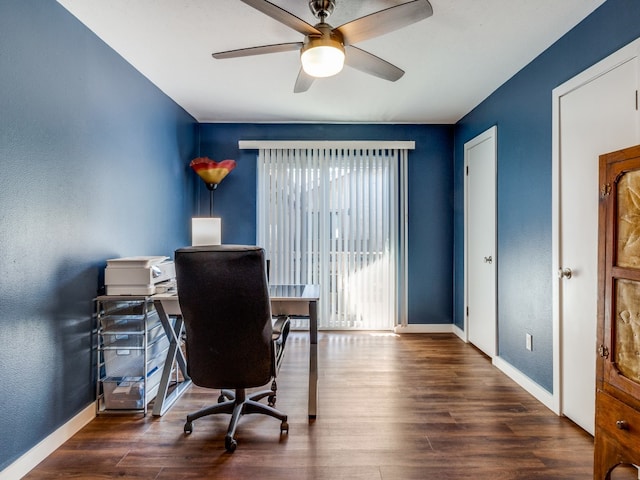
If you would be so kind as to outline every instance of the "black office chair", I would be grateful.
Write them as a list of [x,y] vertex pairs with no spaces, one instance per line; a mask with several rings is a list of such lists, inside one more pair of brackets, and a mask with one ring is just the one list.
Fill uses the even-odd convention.
[[[183,429],[186,434],[192,433],[194,420],[207,415],[230,412],[231,418],[225,440],[226,451],[233,452],[238,445],[234,437],[240,417],[246,414],[261,413],[279,419],[281,433],[288,432],[287,416],[274,408],[277,387],[275,380],[282,359],[289,328],[289,318],[279,316],[273,325],[265,264],[264,250],[260,247],[219,245],[182,248],[175,251],[176,278],[180,306],[186,329],[186,352],[188,373],[195,385],[222,390],[217,404],[188,415]],[[272,380],[271,388],[247,395],[246,389],[265,385]],[[269,405],[258,403],[267,396]]]

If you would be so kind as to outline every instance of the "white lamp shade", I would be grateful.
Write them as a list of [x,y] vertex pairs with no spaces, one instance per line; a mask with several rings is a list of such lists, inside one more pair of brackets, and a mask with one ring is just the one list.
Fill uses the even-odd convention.
[[192,218],[192,246],[211,245],[221,245],[221,218]]
[[327,45],[319,45],[304,50],[301,55],[301,61],[304,71],[309,75],[321,78],[335,75],[341,71],[343,67],[345,56],[344,51],[333,46]]

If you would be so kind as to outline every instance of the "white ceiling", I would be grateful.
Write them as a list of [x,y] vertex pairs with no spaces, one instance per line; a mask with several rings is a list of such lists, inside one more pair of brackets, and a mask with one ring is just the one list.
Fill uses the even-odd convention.
[[[599,6],[605,0],[430,0],[435,14],[431,17],[402,29],[356,45],[404,69],[407,73],[397,82],[388,82],[347,67],[335,77],[316,80],[307,93],[293,94],[293,88],[299,69],[299,55],[294,52],[221,60],[212,59],[212,52],[276,43],[302,41],[302,35],[238,0],[57,0],[159,88],[200,122],[338,122],[455,123],[513,75]],[[336,11],[327,21],[334,27],[361,16],[402,3],[407,0],[337,0]],[[308,0],[270,0],[313,25],[317,22],[308,9]]]

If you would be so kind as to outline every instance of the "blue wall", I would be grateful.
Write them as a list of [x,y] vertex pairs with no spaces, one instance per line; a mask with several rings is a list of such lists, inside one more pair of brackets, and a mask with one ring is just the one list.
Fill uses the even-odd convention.
[[[452,164],[453,126],[418,125],[270,124],[206,124],[200,126],[200,154],[216,160],[237,159],[237,166],[220,185],[215,194],[214,211],[223,218],[223,243],[256,243],[256,151],[239,151],[238,140],[414,140],[417,148],[409,154],[409,322],[413,324],[439,324],[452,322],[453,282],[452,271],[453,253],[451,240],[453,235],[452,212]],[[204,215],[208,212],[208,192],[201,181],[200,208]]]
[[0,471],[93,401],[95,390],[91,365],[92,299],[96,294],[106,258],[131,255],[171,255],[174,249],[189,242],[188,221],[195,201],[193,177],[187,166],[196,146],[196,122],[54,1],[30,0],[0,0],[0,385]]
[[[30,0],[0,0],[0,346],[0,471],[93,401],[94,387],[91,365],[91,302],[101,282],[101,272],[107,258],[126,255],[171,254],[175,248],[189,243],[189,217],[208,208],[207,192],[187,166],[190,159],[202,154],[215,159],[234,158],[239,165],[217,190],[215,212],[224,218],[224,242],[252,244],[255,240],[255,152],[237,150],[238,139],[365,139],[416,140],[416,150],[410,154],[410,323],[448,323],[453,318],[462,327],[463,144],[492,125],[498,124],[499,349],[502,357],[550,391],[552,387],[551,308],[551,90],[640,35],[640,3],[636,0],[610,0],[461,120],[455,127],[449,126],[407,125],[322,125],[208,124],[200,126],[54,1]],[[524,330],[534,333],[537,345],[533,353],[524,353]]]
[[[640,36],[640,3],[636,0],[609,0],[596,11],[497,90],[457,124],[455,144],[455,324],[463,326],[463,218],[463,185],[464,143],[493,125],[498,127],[498,313],[499,355],[550,392],[553,388],[552,324],[552,234],[551,230],[552,96],[553,89],[613,52]],[[532,353],[525,350],[525,332],[533,333],[536,347]]]

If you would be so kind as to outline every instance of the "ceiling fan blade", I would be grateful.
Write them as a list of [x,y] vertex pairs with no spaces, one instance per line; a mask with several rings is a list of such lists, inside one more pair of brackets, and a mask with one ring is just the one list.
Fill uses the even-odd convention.
[[274,4],[266,0],[240,0],[244,3],[260,11],[266,15],[305,35],[316,34],[322,34],[317,29],[303,20]]
[[315,78],[309,75],[301,68],[298,75],[294,88],[294,93],[302,93],[307,91],[315,80]]
[[212,56],[217,59],[224,59],[258,55],[291,51],[298,51],[302,48],[303,44],[302,42],[293,42],[291,43],[287,43],[259,46],[213,53]]
[[394,82],[401,78],[405,72],[401,69],[382,59],[368,52],[353,46],[345,46],[345,63],[351,67],[382,79]]
[[344,24],[336,28],[343,36],[345,44],[352,44],[391,32],[398,29],[427,18],[433,14],[433,10],[431,5],[428,0],[414,0],[409,2],[385,9]]

